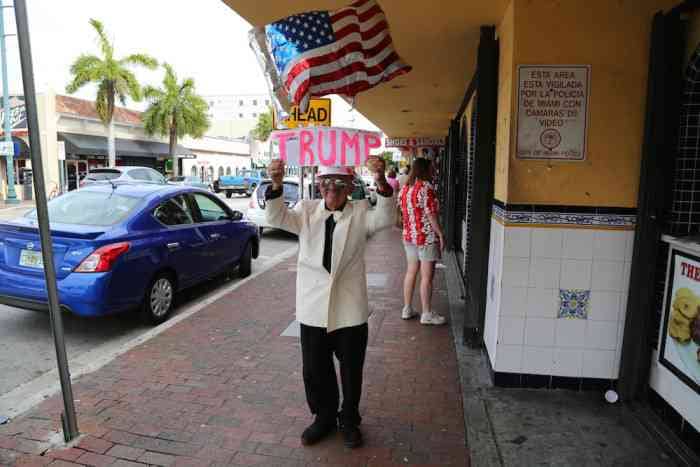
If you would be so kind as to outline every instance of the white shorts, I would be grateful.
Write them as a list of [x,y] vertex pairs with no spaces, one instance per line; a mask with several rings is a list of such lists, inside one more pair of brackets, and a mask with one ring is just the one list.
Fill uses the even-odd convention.
[[417,246],[411,243],[404,241],[404,245],[407,259],[408,262],[415,262],[419,261],[426,262],[436,262],[440,259],[441,255],[439,244],[430,244],[422,246]]

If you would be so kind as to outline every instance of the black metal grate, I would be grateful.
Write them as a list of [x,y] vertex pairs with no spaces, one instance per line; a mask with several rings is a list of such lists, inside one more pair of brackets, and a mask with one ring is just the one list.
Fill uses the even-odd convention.
[[469,139],[467,159],[467,165],[465,177],[466,181],[466,196],[465,203],[466,207],[465,230],[463,234],[465,237],[465,245],[463,269],[463,275],[466,283],[467,276],[466,271],[469,260],[471,248],[471,236],[472,231],[471,227],[473,215],[473,198],[474,180],[473,176],[474,170],[476,139],[476,126],[477,122],[476,101],[476,97],[474,97],[474,103],[472,107],[471,122],[469,133]]
[[[686,68],[684,77],[680,111],[678,151],[675,163],[671,210],[665,214],[664,232],[674,236],[686,236],[700,233],[700,46],[692,55]],[[668,259],[668,246],[662,242],[657,259],[655,287],[656,304],[649,338],[654,346],[658,346],[658,330],[661,325]]]

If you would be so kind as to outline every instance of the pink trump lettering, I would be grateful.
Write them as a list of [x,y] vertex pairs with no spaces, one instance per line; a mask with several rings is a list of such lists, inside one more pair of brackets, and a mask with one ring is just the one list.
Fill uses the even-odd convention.
[[296,133],[292,131],[288,132],[278,132],[273,132],[273,137],[278,139],[280,155],[280,159],[286,162],[288,161],[287,141],[292,137],[296,136]]
[[[335,166],[337,158],[337,132],[334,130],[327,130],[319,129],[317,133],[318,145],[317,152],[320,165],[329,166]],[[324,144],[324,134],[328,137],[329,141],[327,144]],[[324,154],[324,147],[328,155],[327,159]]]
[[364,156],[365,162],[369,157],[371,149],[375,149],[381,147],[381,140],[377,135],[371,134],[364,134]]
[[314,136],[313,132],[308,130],[301,130],[300,135],[299,166],[311,166],[315,164],[315,159],[312,147]]
[[354,149],[355,155],[355,161],[353,165],[358,166],[362,164],[360,147],[359,134],[357,133],[351,135],[345,131],[341,131],[341,165],[345,166],[348,165],[347,158],[347,153],[349,148]]

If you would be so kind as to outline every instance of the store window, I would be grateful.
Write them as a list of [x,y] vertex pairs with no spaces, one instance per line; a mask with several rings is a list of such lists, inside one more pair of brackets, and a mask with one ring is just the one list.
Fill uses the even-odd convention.
[[239,100],[239,106],[242,107],[244,106],[244,102],[243,100]]
[[232,174],[232,170],[231,167],[227,167],[226,170],[226,175],[230,175]]
[[200,181],[204,182],[205,180],[205,171],[204,167],[200,167]]
[[192,176],[196,177],[197,175],[197,168],[196,166],[192,166],[190,171],[191,175]]
[[257,106],[258,105],[258,101],[255,99],[253,101],[252,100],[253,106]]
[[208,172],[208,176],[207,181],[211,182],[213,180],[214,176],[214,169],[213,167],[209,167]]
[[223,167],[219,167],[218,172],[218,176],[220,177],[224,175],[224,169]]

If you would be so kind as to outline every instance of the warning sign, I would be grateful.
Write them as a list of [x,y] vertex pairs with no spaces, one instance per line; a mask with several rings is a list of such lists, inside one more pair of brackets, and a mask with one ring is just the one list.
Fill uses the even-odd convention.
[[518,90],[517,157],[523,159],[537,159],[584,160],[586,156],[586,136],[587,130],[590,65],[573,66],[519,65],[518,70],[519,85]]
[[292,128],[316,126],[331,126],[331,100],[327,98],[310,98],[309,107],[307,113],[300,112],[299,107],[295,105],[291,107],[289,117],[281,122],[284,127],[288,128]]

